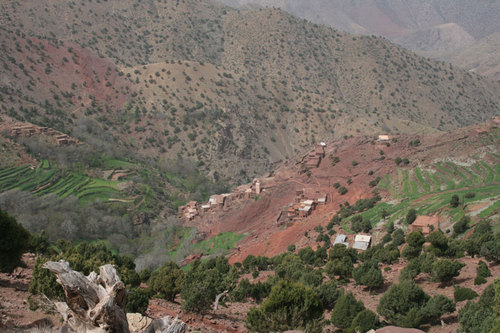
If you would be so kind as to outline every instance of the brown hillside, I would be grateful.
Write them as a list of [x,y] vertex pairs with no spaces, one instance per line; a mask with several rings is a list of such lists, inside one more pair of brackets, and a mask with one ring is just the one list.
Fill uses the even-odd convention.
[[213,3],[194,0],[164,3],[148,1],[137,3],[113,0],[105,2],[73,3],[58,1],[47,3],[32,1],[2,4],[3,45],[1,74],[4,82],[0,95],[3,110],[13,117],[47,125],[80,138],[82,120],[92,118],[132,152],[159,159],[188,158],[216,179],[229,178],[232,182],[247,181],[271,168],[272,163],[289,158],[317,141],[357,134],[432,132],[453,129],[487,119],[497,112],[500,101],[500,85],[442,63],[423,58],[376,37],[357,37],[303,21],[279,10],[271,9],[239,12]]

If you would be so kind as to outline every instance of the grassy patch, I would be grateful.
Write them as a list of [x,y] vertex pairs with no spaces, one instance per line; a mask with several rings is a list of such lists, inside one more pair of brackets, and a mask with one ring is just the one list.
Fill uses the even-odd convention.
[[237,242],[245,237],[245,235],[231,232],[225,232],[227,233],[222,233],[209,239],[203,241],[199,243],[195,244],[194,249],[205,254],[213,254],[221,251],[225,252],[235,247],[236,242]]
[[481,218],[485,218],[495,213],[498,213],[498,211],[500,207],[500,200],[497,201],[489,207],[481,212],[479,215]]
[[124,169],[130,168],[134,166],[134,164],[125,161],[113,159],[107,159],[104,161],[104,165],[106,168],[110,168],[119,169],[119,168]]
[[427,183],[424,179],[421,172],[420,168],[417,167],[415,170],[415,173],[417,178],[425,192],[430,192],[431,188],[430,184]]

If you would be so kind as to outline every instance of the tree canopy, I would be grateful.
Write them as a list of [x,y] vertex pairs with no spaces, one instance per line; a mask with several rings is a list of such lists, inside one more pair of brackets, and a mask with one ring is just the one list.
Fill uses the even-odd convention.
[[322,327],[323,307],[318,296],[312,289],[301,284],[292,282],[288,280],[280,280],[272,289],[268,299],[259,307],[255,307],[250,310],[247,315],[247,327],[252,331],[258,332],[281,331],[296,329],[305,330],[309,332],[320,332]]
[[0,211],[0,272],[11,272],[15,268],[21,264],[21,256],[28,248],[30,244],[30,233],[12,217],[5,212],[1,210]]

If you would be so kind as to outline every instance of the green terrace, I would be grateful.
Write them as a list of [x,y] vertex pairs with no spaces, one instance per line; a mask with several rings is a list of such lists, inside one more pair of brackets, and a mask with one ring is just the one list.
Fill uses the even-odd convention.
[[[388,190],[394,201],[377,203],[374,207],[363,212],[348,217],[341,222],[344,229],[350,231],[350,220],[357,215],[361,215],[364,220],[369,220],[373,226],[381,220],[383,213],[387,216],[387,222],[395,222],[404,217],[410,208],[414,208],[420,216],[438,213],[447,215],[455,222],[465,215],[470,207],[477,204],[483,207],[474,215],[480,218],[485,218],[499,213],[500,205],[500,156],[493,154],[487,154],[487,160],[479,160],[467,166],[454,163],[449,161],[436,163],[426,168],[417,167],[413,169],[407,168],[399,168],[394,172],[383,177],[376,188],[383,190]],[[450,201],[453,195],[457,195],[462,204],[456,208],[450,207]]]
[[91,177],[82,172],[78,172],[70,170],[63,170],[59,168],[53,163],[47,160],[42,160],[36,168],[29,165],[0,169],[0,191],[18,190],[30,192],[36,195],[54,194],[62,198],[70,196],[76,196],[82,204],[96,200],[107,201],[113,198],[122,198],[123,196],[119,187],[122,182],[118,181],[105,180]]

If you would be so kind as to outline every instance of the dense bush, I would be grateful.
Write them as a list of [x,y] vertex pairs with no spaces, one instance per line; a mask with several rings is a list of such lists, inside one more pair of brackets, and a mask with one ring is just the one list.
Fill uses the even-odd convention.
[[477,297],[478,295],[475,291],[469,288],[465,288],[458,286],[454,288],[454,296],[455,302],[460,302],[466,300],[471,300]]
[[351,220],[351,228],[354,232],[358,233],[362,231],[362,232],[369,233],[372,228],[372,226],[369,220],[365,220],[361,215],[355,215]]
[[352,293],[348,292],[341,296],[338,300],[333,310],[331,318],[331,322],[338,328],[345,329],[350,327],[356,315],[365,309],[364,305],[361,301],[357,301]]
[[494,312],[491,306],[486,306],[478,302],[473,302],[469,301],[464,307],[459,310],[458,315],[458,319],[460,326],[458,332],[465,333],[479,333],[490,332],[495,325],[495,321],[493,317]]
[[396,229],[392,234],[392,243],[396,246],[398,246],[404,243],[405,241],[404,233],[403,230],[399,229]]
[[454,208],[458,207],[460,203],[460,198],[459,200],[458,194],[457,196],[456,194],[452,196],[450,200],[450,206]]
[[345,331],[354,333],[357,332],[367,332],[372,329],[376,329],[379,324],[379,320],[378,317],[375,313],[368,309],[364,309],[356,315],[352,321],[350,328]]
[[334,259],[328,262],[325,266],[325,272],[330,278],[334,278],[338,275],[339,280],[348,281],[352,274],[353,268],[353,264],[351,260],[347,257],[343,257],[342,259]]
[[421,308],[426,304],[430,297],[419,287],[413,281],[405,281],[398,284],[393,284],[381,298],[377,307],[377,310],[379,314],[385,317],[388,322],[394,325],[406,327],[416,325],[408,325],[408,320],[412,319]]
[[382,286],[384,281],[381,270],[379,269],[376,261],[367,261],[357,266],[353,271],[353,277],[357,284],[363,285],[369,287],[370,289],[374,288],[378,288]]
[[468,224],[470,223],[470,217],[465,215],[457,222],[453,225],[454,234],[457,235],[464,233],[468,228]]
[[249,329],[257,332],[280,331],[297,329],[312,332],[320,332],[323,325],[323,307],[318,296],[313,290],[298,283],[294,283],[287,280],[280,280],[272,289],[268,299],[263,302],[261,306],[252,308],[247,314],[246,324]]
[[343,195],[347,193],[348,191],[346,187],[344,186],[340,186],[342,187],[338,188],[338,193],[341,195]]
[[338,285],[336,280],[330,280],[321,284],[316,290],[319,298],[322,303],[324,308],[329,310],[333,309],[334,306],[341,294],[340,289],[338,289]]
[[36,260],[33,272],[33,278],[30,284],[29,291],[34,294],[44,294],[50,298],[59,298],[63,296],[62,289],[55,281],[55,275],[42,267],[43,263],[50,260],[54,261],[63,260],[68,261],[72,269],[80,272],[86,275],[93,271],[99,273],[99,267],[106,264],[112,264],[116,267],[121,279],[127,287],[134,287],[138,286],[140,282],[140,278],[135,269],[135,265],[132,259],[128,256],[114,255],[104,242],[89,243],[83,242],[75,246],[66,241],[58,241],[57,244],[62,253],[56,255],[45,257],[41,257]]
[[21,257],[24,251],[28,249],[30,245],[30,234],[12,217],[0,209],[0,272],[10,272],[15,268],[21,264]]
[[500,262],[500,233],[496,233],[493,237],[493,239],[482,244],[481,247],[480,251],[480,255],[484,257],[486,260],[494,262]]
[[453,301],[443,295],[437,294],[430,299],[420,311],[421,319],[421,323],[430,323],[432,324],[438,320],[443,314],[448,313],[455,311],[455,305]]
[[180,292],[180,289],[183,282],[184,274],[180,269],[177,264],[172,262],[168,262],[163,264],[160,268],[152,273],[150,278],[148,284],[152,291],[159,294],[163,298],[170,301],[174,301],[176,297]]
[[233,290],[236,285],[238,275],[235,268],[228,265],[227,258],[221,256],[216,258],[212,258],[204,262],[197,260],[193,262],[191,267],[186,271],[181,290],[182,306],[186,311],[197,312],[203,312],[209,309],[211,305],[214,301],[216,296],[226,290]]
[[460,270],[466,265],[458,261],[446,259],[442,259],[434,262],[432,266],[432,271],[431,273],[433,278],[437,281],[445,283],[449,283],[452,279],[460,274]]
[[269,281],[263,282],[265,283],[258,282],[255,284],[251,284],[248,279],[242,279],[239,284],[231,293],[232,298],[234,301],[243,302],[248,298],[253,298],[258,304],[263,299],[269,295],[271,288],[271,284]]
[[490,277],[491,276],[491,272],[485,262],[481,260],[480,262],[479,260],[478,266],[476,271],[477,273],[474,282],[475,285],[479,285],[487,282],[486,277]]
[[417,217],[417,213],[415,209],[410,209],[407,213],[405,221],[407,222],[405,223],[409,225],[411,224],[415,221]]
[[144,315],[147,309],[149,301],[150,295],[148,291],[138,288],[134,288],[129,291],[127,297],[126,311],[129,313],[140,313]]

